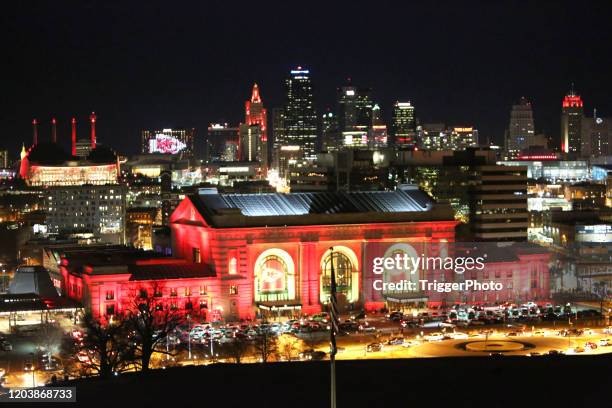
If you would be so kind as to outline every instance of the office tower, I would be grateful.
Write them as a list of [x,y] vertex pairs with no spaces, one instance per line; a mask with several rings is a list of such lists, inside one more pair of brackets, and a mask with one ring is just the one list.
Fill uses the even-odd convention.
[[479,142],[478,130],[472,127],[454,127],[453,130],[449,129],[450,136],[449,137],[448,142],[443,148],[455,150],[464,150],[470,147],[474,147],[478,146]]
[[371,98],[371,90],[368,88],[358,88],[351,85],[347,85],[338,89],[338,100],[337,98],[338,110],[337,114],[339,129],[342,131],[353,131],[360,128],[370,128],[372,121],[372,112],[373,104]]
[[[268,165],[268,156],[267,111],[264,107],[259,90],[258,85],[254,84],[250,100],[245,102],[245,123],[248,128],[245,128],[246,135],[244,136],[249,137],[253,134],[254,126],[258,127],[258,131],[260,140],[256,141],[258,153],[256,154],[257,158],[256,160],[261,162],[266,168]],[[253,147],[254,143],[250,143],[249,146]],[[249,158],[253,155],[249,154]]]
[[124,244],[125,213],[126,207],[126,187],[118,184],[107,184],[105,185],[90,185],[51,187],[46,190],[46,210],[47,216],[46,221],[50,233],[90,233],[106,242]]
[[205,156],[206,163],[221,162],[230,162],[239,160],[239,127],[231,127],[226,123],[224,124],[212,124],[208,127]]
[[368,143],[369,147],[387,147],[388,143],[388,130],[386,125],[382,119],[382,115],[380,107],[378,104],[373,104],[371,112],[371,126],[368,132]]
[[9,163],[8,152],[7,150],[0,150],[0,167],[5,168],[7,168]]
[[314,105],[311,79],[309,70],[300,67],[290,71],[290,76],[286,79],[287,101],[284,116],[284,134],[281,146],[297,146],[302,156],[297,160],[314,160],[316,156],[317,132],[317,117]]
[[471,177],[469,193],[470,223],[474,239],[478,241],[526,241],[529,215],[527,209],[527,166],[480,165],[471,167]]
[[264,132],[260,124],[241,124],[239,128],[240,140],[239,150],[240,160],[243,161],[256,161],[265,165],[267,161],[267,143],[263,142],[264,138],[263,136]]
[[449,147],[450,135],[444,123],[427,123],[418,127],[418,132],[420,145],[423,149],[430,150],[442,150]]
[[284,144],[285,137],[284,124],[285,113],[285,109],[277,107],[272,109],[272,168],[277,169],[279,168],[279,158],[280,146]]
[[506,140],[506,149],[510,157],[515,157],[519,154],[521,150],[526,149],[534,144],[535,140],[533,113],[531,104],[526,98],[522,97],[517,104],[512,106]]
[[581,124],[583,115],[583,102],[580,96],[576,94],[572,85],[572,88],[568,94],[564,97],[562,105],[561,126],[561,147],[563,152],[568,153],[573,153],[579,155],[581,152],[581,146],[582,142],[581,133],[582,128]]
[[169,128],[160,130],[141,130],[141,143],[142,153],[157,153],[178,155],[182,158],[188,158],[192,157],[194,149],[194,145],[195,129],[174,129]]
[[592,118],[582,118],[581,129],[582,144],[581,149],[581,157],[592,157],[607,156],[612,153],[612,118],[606,118],[598,117],[595,110]]
[[322,115],[321,124],[321,151],[328,152],[334,151],[338,149],[341,145],[338,127],[338,117],[331,112],[327,112]]
[[399,101],[394,104],[392,121],[393,143],[396,148],[410,147],[415,145],[416,133],[416,123],[414,106],[409,102],[399,102]]

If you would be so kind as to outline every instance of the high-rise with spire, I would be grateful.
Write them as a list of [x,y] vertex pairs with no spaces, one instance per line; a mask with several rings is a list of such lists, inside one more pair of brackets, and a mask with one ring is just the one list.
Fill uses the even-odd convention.
[[244,160],[251,161],[258,160],[267,167],[268,163],[267,145],[268,141],[267,128],[267,110],[264,108],[258,85],[255,83],[252,89],[251,98],[245,102],[245,124],[241,126],[240,132],[241,148],[240,156]]
[[581,98],[574,90],[573,83],[570,90],[563,100],[562,104],[561,127],[561,147],[563,152],[580,155],[581,151],[582,138],[581,136],[583,112],[583,102]]

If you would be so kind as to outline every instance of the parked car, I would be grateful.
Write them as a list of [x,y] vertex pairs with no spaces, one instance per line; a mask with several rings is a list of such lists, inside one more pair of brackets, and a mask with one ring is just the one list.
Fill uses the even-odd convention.
[[0,348],[4,351],[12,351],[13,349],[12,344],[10,343],[6,340],[5,340],[0,343]]
[[592,350],[597,349],[597,344],[593,342],[589,342],[585,343],[585,349],[588,350]]
[[370,343],[372,344],[367,345],[366,350],[368,352],[377,352],[381,351],[383,346],[382,345],[381,343]]
[[444,339],[444,334],[440,332],[435,332],[424,336],[425,340],[430,341],[440,341]]
[[401,337],[396,337],[388,340],[387,343],[389,345],[403,345],[404,343],[404,339]]
[[317,351],[313,349],[310,349],[300,353],[299,356],[301,360],[321,360],[326,357],[326,353],[322,351]]
[[598,343],[599,346],[606,347],[612,345],[612,343],[609,338],[608,340],[607,338],[605,339],[600,339]]

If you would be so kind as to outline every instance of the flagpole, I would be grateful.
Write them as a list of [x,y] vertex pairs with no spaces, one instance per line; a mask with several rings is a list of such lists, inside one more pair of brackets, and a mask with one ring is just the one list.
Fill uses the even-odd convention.
[[335,356],[337,351],[335,335],[338,328],[338,316],[336,290],[337,292],[335,273],[333,261],[333,247],[330,247],[330,284],[330,299],[329,303],[330,309],[330,362],[331,369],[330,374],[330,388],[331,408],[336,408],[336,365]]

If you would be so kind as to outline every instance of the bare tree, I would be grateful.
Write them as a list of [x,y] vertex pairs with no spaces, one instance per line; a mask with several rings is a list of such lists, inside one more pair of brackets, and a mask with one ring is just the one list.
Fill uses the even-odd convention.
[[140,362],[141,370],[146,371],[149,369],[151,357],[155,353],[167,354],[166,350],[159,347],[168,341],[168,337],[182,321],[183,317],[179,312],[161,304],[156,299],[154,295],[163,289],[156,285],[153,288],[153,293],[139,289],[136,294],[132,297],[132,304],[126,314],[127,327],[135,334],[133,339],[135,346],[136,355]]
[[83,341],[79,346],[79,352],[86,352],[89,358],[88,366],[102,377],[106,377],[110,376],[115,372],[121,372],[126,370],[132,363],[134,359],[134,349],[128,337],[125,321],[118,319],[106,322],[95,319],[92,315],[88,313],[82,319],[84,334]]
[[234,360],[235,363],[240,364],[243,358],[249,351],[250,347],[248,343],[245,339],[241,338],[235,338],[232,342],[228,343],[223,346],[223,350],[224,354]]
[[277,339],[268,327],[262,330],[255,339],[254,346],[256,355],[260,357],[261,362],[267,363],[266,362],[277,353]]
[[278,352],[286,361],[290,361],[297,357],[299,353],[304,349],[304,342],[297,337],[291,334],[286,333],[279,336],[277,342]]
[[82,376],[87,369],[76,363],[75,357],[81,349],[77,343],[76,343],[75,339],[68,335],[65,335],[62,339],[60,345],[60,357],[63,369],[63,374],[69,377],[78,377]]

